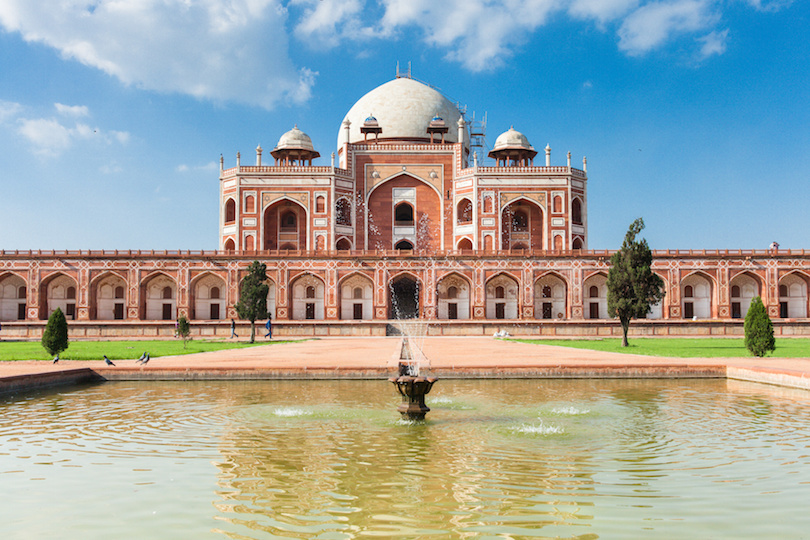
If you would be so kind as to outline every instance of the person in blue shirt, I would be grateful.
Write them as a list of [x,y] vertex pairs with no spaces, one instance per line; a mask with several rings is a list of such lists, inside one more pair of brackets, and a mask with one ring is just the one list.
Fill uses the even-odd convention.
[[271,318],[268,318],[267,323],[266,321],[265,328],[267,329],[267,333],[265,335],[266,338],[272,339],[272,322]]

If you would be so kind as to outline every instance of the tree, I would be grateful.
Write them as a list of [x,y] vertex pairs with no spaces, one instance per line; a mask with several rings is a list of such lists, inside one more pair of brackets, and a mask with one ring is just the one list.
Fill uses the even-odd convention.
[[50,355],[57,355],[69,347],[67,321],[61,309],[57,307],[50,315],[41,339],[42,345]]
[[187,345],[187,341],[189,340],[190,332],[190,325],[188,319],[182,314],[177,321],[177,335],[183,339],[185,349]]
[[267,304],[267,296],[269,288],[267,284],[266,265],[255,260],[248,268],[248,275],[243,279],[240,293],[239,300],[235,306],[240,319],[251,321],[251,328],[250,343],[254,343],[255,339],[255,320],[268,317]]
[[753,354],[759,357],[765,356],[766,352],[771,352],[775,350],[775,342],[772,322],[769,317],[766,309],[760,297],[756,296],[752,301],[745,318],[744,328],[745,334],[745,344],[748,350]]
[[611,267],[608,274],[607,285],[608,314],[612,317],[619,317],[623,333],[622,347],[628,346],[627,333],[632,319],[646,316],[651,310],[652,305],[660,301],[664,297],[663,280],[651,270],[652,253],[645,239],[636,242],[636,237],[644,227],[643,218],[638,218],[630,225],[621,248],[611,258]]

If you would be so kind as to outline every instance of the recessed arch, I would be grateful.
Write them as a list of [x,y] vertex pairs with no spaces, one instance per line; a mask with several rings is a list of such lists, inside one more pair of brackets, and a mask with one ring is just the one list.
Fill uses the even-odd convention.
[[346,237],[341,237],[337,240],[335,248],[340,251],[347,251],[352,250],[352,244],[350,240]]
[[7,321],[24,320],[28,317],[26,311],[27,305],[27,282],[25,278],[14,272],[5,272],[0,274],[0,321]]
[[779,278],[778,286],[780,318],[807,318],[808,314],[808,293],[810,281],[810,276],[800,271],[796,270],[787,273]]
[[456,247],[457,250],[473,250],[473,246],[472,242],[469,238],[465,237],[460,239],[459,239],[457,244]]
[[262,216],[262,250],[305,250],[310,248],[307,243],[309,214],[306,207],[290,197],[285,196],[279,198],[264,208]]
[[421,281],[418,276],[406,271],[397,273],[390,278],[388,284],[389,298],[389,308],[388,313],[389,319],[408,319],[420,317],[421,313],[422,286]]
[[758,276],[750,272],[744,271],[733,275],[729,281],[729,299],[732,318],[744,318],[754,297],[761,296],[761,282]]
[[305,272],[295,277],[290,283],[289,291],[291,295],[292,317],[295,320],[323,320],[325,317],[325,281],[319,276],[309,272]]
[[582,202],[579,197],[573,197],[571,204],[571,220],[573,224],[578,225],[582,225],[583,221]]
[[603,272],[600,271],[589,274],[583,281],[582,289],[583,295],[583,304],[584,312],[583,314],[586,319],[608,319],[607,300],[607,275]]
[[61,309],[67,320],[74,320],[76,317],[78,283],[75,278],[61,271],[56,271],[43,278],[40,287],[40,299],[45,301],[40,301],[40,319],[47,319],[50,315],[57,307]]
[[340,292],[340,318],[344,320],[368,320],[373,319],[373,297],[374,287],[373,280],[367,275],[361,272],[353,272],[339,279],[338,289]]
[[[690,319],[712,318],[714,300],[713,302],[715,285],[713,278],[709,275],[700,271],[695,271],[687,274],[681,281],[680,285],[682,314],[683,318]],[[691,296],[686,296],[686,287],[691,287]]]
[[502,272],[491,277],[485,284],[486,306],[486,317],[489,319],[517,319],[519,316],[519,297],[520,291],[519,280],[507,272]]
[[501,213],[501,245],[503,250],[514,249],[544,249],[544,219],[545,211],[543,207],[536,202],[524,197],[520,197],[503,206]]
[[225,200],[224,207],[224,222],[227,224],[232,223],[236,221],[236,201],[231,197]]
[[[126,292],[128,288],[126,278],[117,272],[113,271],[106,271],[94,277],[90,282],[90,318],[97,320],[122,320],[126,318]],[[124,295],[119,296],[119,287],[123,288]]]
[[473,220],[473,203],[468,197],[464,197],[456,204],[456,220],[459,225],[463,225],[472,224]]
[[227,304],[226,297],[227,286],[226,281],[223,277],[212,272],[206,271],[194,277],[189,284],[190,296],[190,311],[192,319],[201,320],[220,320],[227,318],[226,308]]
[[456,272],[450,272],[442,277],[437,281],[436,296],[437,294],[438,316],[439,319],[455,320],[465,320],[470,319],[470,303],[472,288],[470,280],[465,276]]
[[568,282],[564,277],[555,272],[548,272],[537,278],[534,284],[534,310],[536,319],[566,319],[568,316]]
[[[141,281],[140,288],[141,304],[141,318],[148,320],[173,320],[177,318],[177,284],[175,279],[171,276],[161,271],[156,271],[144,277]],[[166,291],[167,287],[171,293],[169,298],[166,298]]]

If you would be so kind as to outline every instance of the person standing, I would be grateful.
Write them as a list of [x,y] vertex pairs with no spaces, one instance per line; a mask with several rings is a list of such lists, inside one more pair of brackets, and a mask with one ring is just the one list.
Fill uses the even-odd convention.
[[272,339],[272,320],[271,316],[268,316],[268,319],[265,325],[267,332],[265,335],[266,338]]
[[236,333],[236,324],[233,318],[231,320],[231,338],[238,338],[238,336]]

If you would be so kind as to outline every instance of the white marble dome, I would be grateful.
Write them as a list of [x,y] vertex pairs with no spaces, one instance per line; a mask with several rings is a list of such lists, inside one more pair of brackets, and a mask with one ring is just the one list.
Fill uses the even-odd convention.
[[498,136],[494,144],[492,152],[505,149],[519,149],[534,150],[525,135],[511,127],[510,129]]
[[[366,119],[373,116],[382,129],[379,139],[418,139],[429,141],[427,130],[429,124],[434,117],[438,116],[442,118],[449,129],[445,139],[449,143],[458,142],[458,121],[461,115],[456,105],[433,88],[412,79],[403,77],[392,80],[367,93],[354,104],[344,118],[350,121],[349,143],[361,143],[366,139],[360,129]],[[343,144],[345,137],[342,124],[338,133],[338,149]]]
[[274,150],[274,151],[290,149],[305,150],[314,151],[312,140],[307,134],[303,132],[295,125],[293,129],[283,134],[280,138]]

